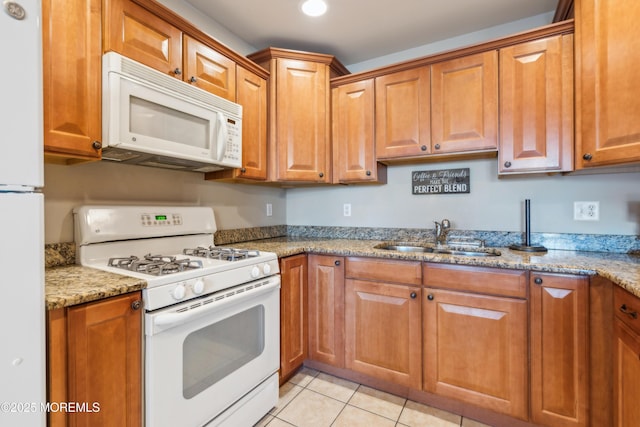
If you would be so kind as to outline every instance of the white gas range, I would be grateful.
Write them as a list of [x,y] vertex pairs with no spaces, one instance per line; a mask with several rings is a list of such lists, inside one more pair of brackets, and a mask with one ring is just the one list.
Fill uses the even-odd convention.
[[216,226],[212,208],[202,207],[120,206],[83,206],[73,210],[78,261],[81,265],[147,280],[147,288],[143,290],[145,333],[145,425],[152,426],[253,425],[278,402],[279,334],[279,269],[276,253],[216,247],[213,240]]

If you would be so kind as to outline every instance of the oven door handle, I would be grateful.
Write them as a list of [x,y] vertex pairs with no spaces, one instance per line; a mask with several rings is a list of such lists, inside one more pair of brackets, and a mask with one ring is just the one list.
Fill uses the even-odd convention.
[[149,325],[152,330],[147,330],[147,335],[151,335],[189,322],[194,319],[207,314],[235,304],[247,301],[247,297],[253,298],[272,291],[280,287],[280,280],[274,280],[270,283],[254,289],[240,293],[236,293],[232,295],[226,295],[222,298],[182,312],[160,313],[153,316]]

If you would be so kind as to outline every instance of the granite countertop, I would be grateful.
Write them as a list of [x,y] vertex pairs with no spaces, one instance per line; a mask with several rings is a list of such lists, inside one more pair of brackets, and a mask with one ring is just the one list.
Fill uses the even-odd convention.
[[[275,238],[249,241],[228,245],[233,247],[275,252],[279,258],[304,253],[332,254],[342,256],[370,256],[382,258],[435,262],[453,264],[531,270],[554,273],[564,273],[586,275],[599,275],[610,280],[640,298],[640,256],[614,253],[551,250],[546,253],[529,253],[513,251],[505,247],[491,248],[501,252],[501,256],[476,257],[429,253],[392,251],[373,248],[384,241],[372,240],[279,237]],[[55,309],[97,300],[146,288],[146,281],[76,265],[65,265],[61,262],[47,265],[45,272],[45,301],[47,309]]]
[[143,289],[146,285],[146,281],[77,265],[68,265],[48,268],[45,269],[45,305],[47,310],[51,310],[98,300]]
[[599,275],[610,280],[615,284],[623,288],[640,298],[640,256],[614,253],[568,251],[562,250],[550,250],[545,253],[529,253],[511,250],[505,247],[491,248],[500,251],[501,256],[485,256],[477,257],[418,252],[400,252],[373,248],[386,241],[374,240],[329,239],[313,239],[282,237],[234,244],[229,246],[275,252],[280,257],[304,253],[333,254],[343,256],[371,256],[383,258],[424,261],[454,264],[529,270],[544,272],[589,275]]

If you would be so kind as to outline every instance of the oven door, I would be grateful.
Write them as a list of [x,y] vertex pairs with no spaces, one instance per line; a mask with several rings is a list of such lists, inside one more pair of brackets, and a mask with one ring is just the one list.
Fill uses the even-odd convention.
[[[146,426],[180,426],[189,427],[202,426],[220,414],[275,373],[279,366],[279,299],[280,277],[277,275],[194,300],[146,314],[145,399]],[[277,401],[277,387],[266,413]]]

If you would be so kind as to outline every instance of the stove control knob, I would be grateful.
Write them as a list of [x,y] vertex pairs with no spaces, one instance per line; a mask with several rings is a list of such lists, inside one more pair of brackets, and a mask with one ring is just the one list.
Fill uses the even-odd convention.
[[252,278],[258,278],[260,275],[260,269],[256,266],[254,266],[251,271],[251,273],[250,273]]
[[184,284],[180,283],[182,284],[178,284],[172,291],[171,294],[174,299],[179,300],[183,299],[185,297],[186,291]]
[[268,264],[264,264],[263,268],[263,272],[265,275],[269,275],[271,272],[271,266]]
[[193,290],[194,294],[198,295],[202,293],[204,290],[204,281],[201,279],[197,279],[195,283],[193,285]]

